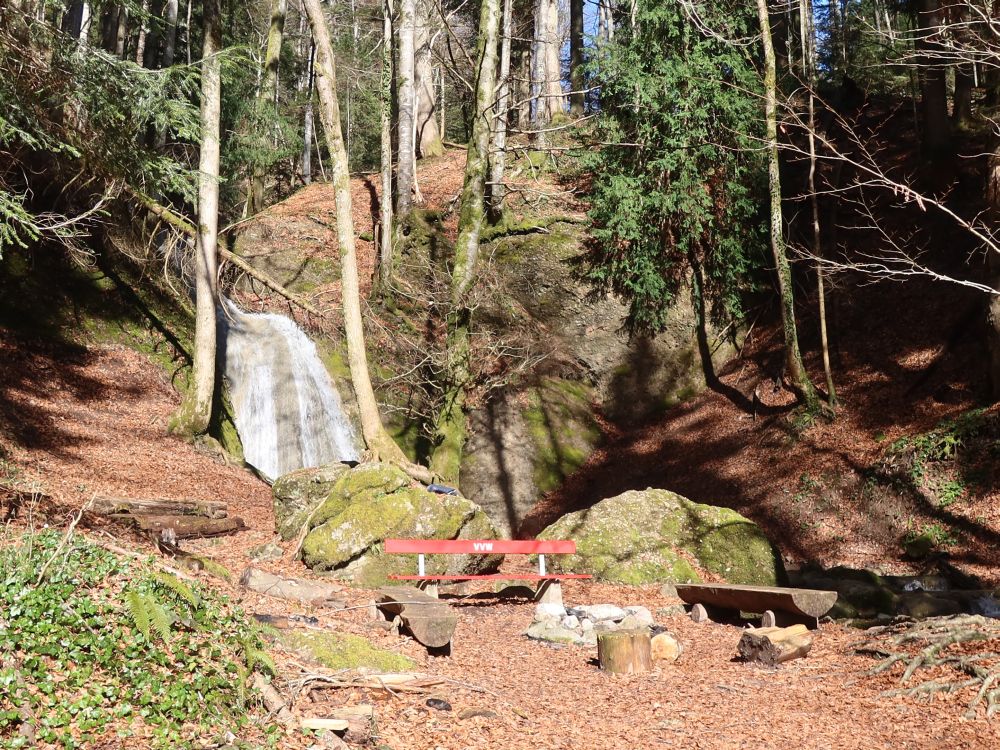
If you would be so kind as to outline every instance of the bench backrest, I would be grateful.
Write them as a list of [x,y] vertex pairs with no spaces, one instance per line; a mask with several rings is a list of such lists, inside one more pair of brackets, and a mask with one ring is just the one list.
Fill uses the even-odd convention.
[[569,540],[553,541],[533,540],[445,540],[406,539],[385,539],[384,551],[388,553],[421,554],[573,554],[577,551],[575,541]]

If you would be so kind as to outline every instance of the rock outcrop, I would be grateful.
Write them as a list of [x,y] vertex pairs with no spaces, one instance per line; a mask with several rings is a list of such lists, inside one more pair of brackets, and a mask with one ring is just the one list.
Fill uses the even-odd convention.
[[[308,527],[302,546],[302,560],[313,570],[326,571],[362,586],[377,587],[385,584],[392,573],[416,573],[415,555],[382,555],[382,543],[386,538],[471,539],[497,538],[497,531],[481,508],[461,496],[433,494],[420,487],[412,486],[408,477],[396,466],[369,462],[351,469],[316,469],[311,476],[306,469],[275,483],[275,503],[279,528],[294,535]],[[427,571],[445,574],[481,573],[497,568],[503,556],[463,555],[441,555],[427,557]]]
[[696,582],[701,580],[697,568],[713,573],[731,583],[775,585],[785,577],[778,552],[754,523],[732,510],[696,503],[667,490],[648,489],[644,491],[631,491],[606,499],[587,509],[566,515],[539,535],[539,539],[574,539],[577,543],[577,554],[552,556],[550,567],[561,572],[591,573],[600,580],[633,584],[660,582]]

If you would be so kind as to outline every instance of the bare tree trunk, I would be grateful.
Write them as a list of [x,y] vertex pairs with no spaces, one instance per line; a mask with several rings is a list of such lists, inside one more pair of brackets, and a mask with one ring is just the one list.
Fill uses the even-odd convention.
[[174,64],[177,32],[178,0],[166,0],[164,14],[166,26],[165,28],[164,49],[162,60],[162,68],[169,68]]
[[[815,89],[817,82],[817,61],[814,32],[812,0],[800,0],[800,27],[802,42],[802,67],[808,82],[809,91],[808,100],[808,131],[810,162],[808,178],[808,188],[812,218],[813,240],[813,252],[817,259],[821,259],[823,253],[818,198],[815,179],[817,162],[816,150]],[[828,340],[825,286],[825,274],[822,262],[818,262],[816,267],[817,275],[817,290],[820,326],[822,355],[827,392],[828,405],[833,409],[837,402],[835,384],[833,379]]]
[[139,19],[140,24],[135,57],[135,61],[139,66],[143,65],[144,59],[148,26],[149,0],[143,0]]
[[794,302],[791,270],[786,251],[783,230],[781,184],[777,132],[777,107],[776,58],[771,36],[770,19],[766,0],[756,0],[764,53],[765,77],[764,83],[765,93],[766,134],[769,162],[769,181],[771,228],[771,242],[778,280],[785,344],[786,368],[794,386],[809,408],[814,408],[818,401],[817,393],[805,369],[798,343],[794,309]]
[[497,223],[502,215],[505,192],[504,180],[507,134],[510,109],[511,73],[512,18],[513,0],[503,0],[502,34],[498,79],[498,91],[489,188],[489,217],[491,222]]
[[[989,297],[987,311],[989,364],[989,376],[994,400],[1000,400],[1000,254],[988,249],[987,264],[991,285],[998,292]],[[988,165],[986,193],[987,203],[996,218],[1000,218],[1000,139],[996,139],[994,150],[990,157]]]
[[566,99],[561,84],[559,17],[558,0],[538,0],[536,23],[536,52],[535,56],[536,70],[534,77],[538,84],[538,98],[536,124],[543,126],[551,122],[554,117],[565,112]]
[[393,270],[392,245],[392,144],[391,121],[392,91],[392,12],[392,0],[383,0],[383,49],[380,88],[381,159],[380,250],[379,275],[384,288],[391,283]]
[[206,433],[211,416],[216,370],[216,310],[218,302],[217,275],[217,261],[220,143],[221,89],[221,18],[218,0],[204,0],[203,9],[204,34],[201,85],[201,113],[202,135],[199,166],[198,231],[195,250],[196,255],[195,276],[196,310],[195,348],[192,380],[179,411],[173,417],[170,428],[172,432],[189,437]]
[[570,103],[571,114],[575,117],[580,117],[584,114],[585,104],[584,50],[584,0],[570,0],[570,84],[571,88]]
[[480,247],[480,234],[484,218],[485,188],[497,69],[497,42],[499,22],[499,0],[482,0],[477,51],[478,71],[474,113],[461,199],[458,231],[452,275],[451,298],[452,308],[448,316],[448,356],[444,403],[436,425],[436,444],[431,463],[431,472],[450,482],[457,482],[466,434],[465,395],[470,376],[470,329],[472,312],[468,305],[467,296],[474,282]]
[[194,0],[187,0],[185,29],[186,53],[187,64],[190,65],[192,60],[191,43],[192,36],[191,31],[191,25],[192,7]]
[[302,173],[304,183],[308,185],[312,180],[312,168],[311,161],[314,126],[314,108],[313,101],[315,45],[311,42],[310,47],[306,78],[307,76],[306,91],[307,101],[304,116],[304,141],[302,157]]
[[415,33],[415,63],[416,125],[416,145],[419,156],[423,158],[441,155],[444,151],[442,141],[443,136],[439,130],[436,115],[436,100],[432,59],[432,47],[438,31],[435,21],[440,16],[429,0],[418,0]]
[[412,208],[415,183],[415,156],[413,140],[415,129],[414,45],[415,41],[415,0],[401,0],[398,28],[398,60],[396,72],[397,80],[398,121],[397,126],[397,187],[396,208],[398,217],[403,218],[407,216]]
[[917,19],[918,32],[916,42],[917,51],[923,53],[919,62],[919,66],[922,94],[923,144],[925,149],[931,152],[942,152],[948,148],[950,140],[950,124],[948,119],[946,70],[944,65],[934,57],[941,51],[941,44],[937,39],[941,33],[943,21],[939,0],[919,0]]
[[[278,72],[287,8],[287,0],[272,0],[270,23],[264,61],[261,86],[257,94],[258,104],[262,111],[267,111],[272,101],[276,107],[278,92]],[[247,214],[252,215],[264,209],[264,175],[258,172],[253,175],[248,193]]]
[[127,33],[128,11],[124,6],[119,6],[117,25],[115,48],[115,53],[118,58],[123,59],[125,54],[125,50],[127,38]]
[[364,439],[368,448],[377,460],[382,460],[409,466],[404,455],[385,430],[380,417],[368,369],[361,313],[360,293],[355,246],[349,168],[342,131],[336,88],[336,71],[331,41],[320,0],[302,0],[310,20],[316,47],[317,90],[320,102],[320,115],[330,153],[332,178],[337,212],[337,232],[341,263],[341,277],[345,330],[352,383],[358,402]]

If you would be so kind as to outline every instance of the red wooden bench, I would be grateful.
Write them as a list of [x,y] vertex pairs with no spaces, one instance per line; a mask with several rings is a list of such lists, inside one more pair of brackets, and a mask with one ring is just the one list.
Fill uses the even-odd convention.
[[[494,580],[522,580],[539,582],[534,599],[538,601],[562,602],[559,581],[567,579],[591,579],[591,574],[554,574],[546,571],[545,555],[558,554],[573,554],[577,551],[575,541],[510,540],[437,540],[415,539],[386,539],[384,545],[384,551],[389,554],[417,554],[417,575],[390,575],[389,579],[418,582],[418,587],[437,597],[437,583],[441,581]],[[538,574],[460,574],[454,575],[426,573],[424,557],[429,554],[538,554]]]

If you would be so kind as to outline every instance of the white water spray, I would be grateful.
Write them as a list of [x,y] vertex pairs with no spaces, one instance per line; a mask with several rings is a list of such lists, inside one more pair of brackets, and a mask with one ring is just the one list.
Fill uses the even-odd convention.
[[354,429],[343,410],[340,397],[318,355],[315,345],[291,319],[280,315],[245,313],[229,300],[224,300],[220,317],[220,353],[246,461],[271,479],[299,468],[317,466],[336,461],[358,461],[359,443]]

